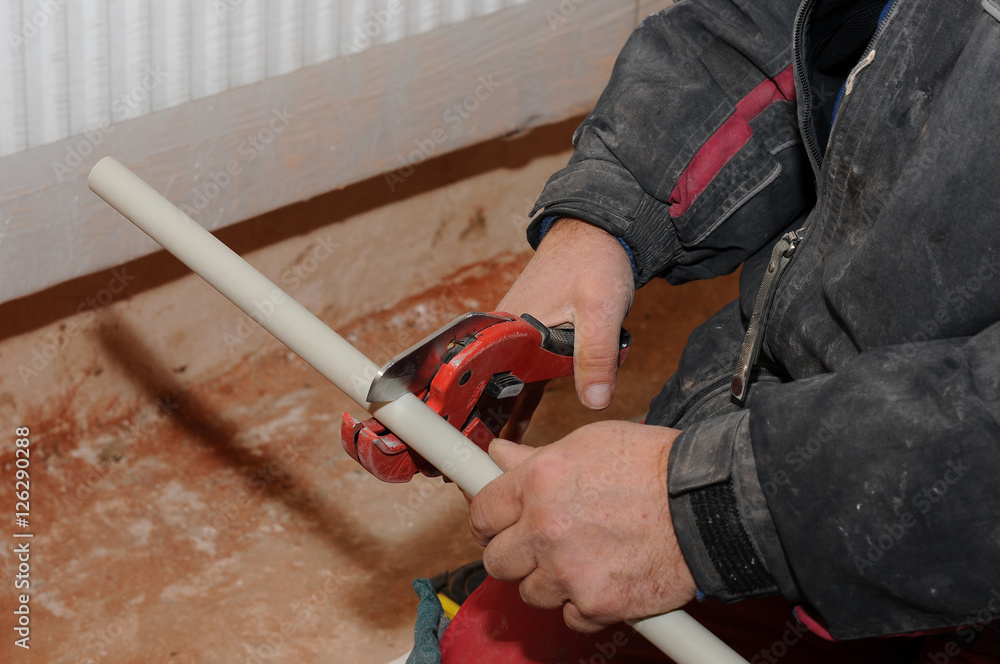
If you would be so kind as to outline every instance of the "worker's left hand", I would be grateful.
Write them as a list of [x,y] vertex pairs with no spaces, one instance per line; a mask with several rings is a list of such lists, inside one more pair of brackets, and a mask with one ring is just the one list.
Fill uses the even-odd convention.
[[602,422],[584,426],[560,441],[536,450],[497,439],[490,447],[490,455],[506,473],[483,488],[470,504],[470,524],[475,539],[486,548],[483,561],[490,575],[505,581],[520,581],[520,594],[527,604],[541,608],[563,607],[564,622],[575,631],[592,632],[619,621],[663,613],[683,606],[695,596],[696,586],[676,541],[669,512],[666,477],[669,452],[680,430],[623,422]]

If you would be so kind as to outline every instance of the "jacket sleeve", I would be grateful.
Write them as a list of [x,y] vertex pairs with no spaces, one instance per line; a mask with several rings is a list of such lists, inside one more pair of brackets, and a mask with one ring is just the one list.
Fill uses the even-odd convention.
[[550,178],[533,211],[541,211],[527,231],[533,247],[541,240],[544,220],[574,216],[601,227],[622,240],[631,250],[638,286],[659,275],[674,283],[728,273],[778,234],[813,200],[813,179],[796,125],[791,50],[794,17],[799,0],[686,0],[646,19],[633,33],[618,58],[610,80],[594,111],[574,133],[575,152],[567,167]]
[[703,592],[728,600],[776,590],[811,609],[834,638],[857,638],[964,626],[971,636],[987,622],[1000,618],[1000,396],[1000,322],[973,336],[889,346],[861,353],[841,371],[789,382],[755,384],[745,411],[721,413],[684,430],[672,451],[670,477],[671,507],[682,549]]

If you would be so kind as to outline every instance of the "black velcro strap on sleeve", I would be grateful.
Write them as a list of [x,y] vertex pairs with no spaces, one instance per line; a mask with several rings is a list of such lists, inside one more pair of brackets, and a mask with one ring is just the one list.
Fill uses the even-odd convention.
[[757,554],[740,516],[736,497],[731,481],[699,488],[689,494],[691,508],[702,542],[718,574],[734,595],[750,596],[774,587],[775,581]]

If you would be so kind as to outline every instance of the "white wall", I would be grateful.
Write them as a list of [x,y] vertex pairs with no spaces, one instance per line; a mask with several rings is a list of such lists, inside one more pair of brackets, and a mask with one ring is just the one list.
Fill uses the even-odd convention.
[[[158,247],[88,191],[85,176],[100,156],[114,155],[211,230],[383,173],[390,189],[424,159],[478,142],[586,112],[601,92],[616,54],[639,18],[665,2],[607,0],[445,1],[434,3],[403,0],[398,26],[390,19],[376,36],[387,43],[309,66],[309,60],[331,55],[330,42],[303,13],[352,9],[355,29],[372,4],[307,2],[271,3],[231,0],[227,21],[259,21],[252,7],[285,7],[292,18],[269,17],[266,33],[228,29],[229,39],[188,38],[189,50],[170,51],[169,44],[188,28],[211,32],[220,27],[204,16],[199,24],[189,8],[211,2],[178,3],[175,13],[158,1],[149,15],[108,12],[104,20],[71,2],[51,0],[58,9],[26,44],[24,66],[37,59],[40,73],[30,86],[38,91],[34,107],[20,112],[29,118],[56,109],[55,118],[29,125],[27,144],[44,143],[0,159],[0,303],[155,251]],[[67,73],[101,57],[78,44],[71,58],[55,37],[61,24],[95,32],[87,43],[114,43],[115,56],[95,82],[97,92]],[[169,26],[144,49],[122,37],[131,26],[151,25],[156,19]],[[74,135],[56,140],[72,113],[59,115],[67,99],[80,99],[88,113],[70,123]],[[301,27],[302,38],[278,37],[270,26]],[[135,79],[135,63],[167,61],[177,61],[161,70],[149,65]],[[144,111],[136,117],[115,114],[124,104]],[[68,79],[70,92],[56,94],[47,88]],[[18,75],[6,64],[0,66],[5,81]],[[3,111],[12,124],[18,111],[8,104]],[[244,44],[254,33],[269,43]]]

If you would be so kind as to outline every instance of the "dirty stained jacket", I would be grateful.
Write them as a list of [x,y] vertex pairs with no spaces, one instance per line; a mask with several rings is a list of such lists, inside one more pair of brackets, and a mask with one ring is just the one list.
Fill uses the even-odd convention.
[[[686,0],[644,20],[625,45],[597,107],[576,131],[572,161],[550,179],[538,201],[528,240],[537,245],[544,227],[559,217],[579,217],[617,236],[631,255],[638,287],[657,276],[675,283],[729,273],[742,264],[740,297],[693,333],[677,371],[653,402],[648,422],[683,429],[671,453],[668,487],[677,536],[702,594],[728,600],[780,592],[802,609],[801,617],[814,629],[840,639],[960,627],[972,638],[1000,610],[1000,0],[805,0]],[[745,404],[736,404],[729,391],[746,329],[775,244],[784,232],[800,229],[801,239],[775,286]]]

